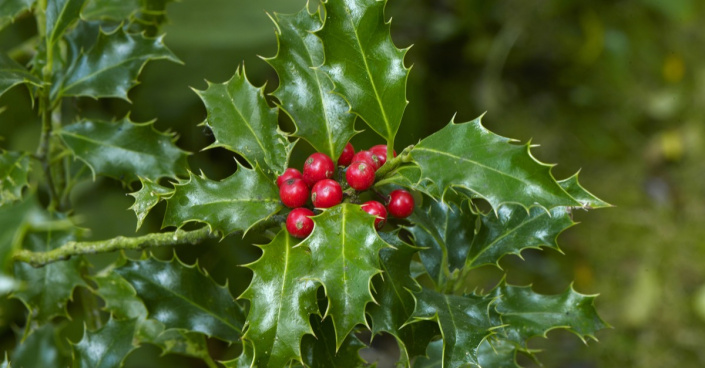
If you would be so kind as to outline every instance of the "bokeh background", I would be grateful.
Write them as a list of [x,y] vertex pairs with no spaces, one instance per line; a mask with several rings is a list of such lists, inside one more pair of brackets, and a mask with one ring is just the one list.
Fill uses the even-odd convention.
[[[532,151],[539,160],[560,164],[552,170],[557,178],[565,178],[580,170],[583,186],[616,207],[575,214],[581,224],[566,231],[558,238],[565,255],[555,252],[525,251],[523,260],[509,256],[501,262],[512,284],[533,284],[536,291],[556,294],[571,285],[584,294],[600,293],[596,306],[602,317],[615,328],[598,332],[599,343],[584,344],[569,332],[556,331],[532,340],[530,346],[546,350],[538,356],[547,367],[701,367],[705,365],[705,110],[705,2],[698,0],[414,0],[389,0],[387,15],[393,17],[392,34],[397,47],[413,45],[405,62],[413,66],[408,85],[409,104],[397,141],[397,151],[442,127],[454,117],[460,123],[484,114],[483,123],[498,134],[541,145]],[[130,96],[131,101],[77,99],[71,109],[96,118],[122,117],[130,110],[133,121],[157,120],[157,128],[179,132],[179,146],[194,153],[189,159],[193,170],[203,170],[211,179],[227,177],[235,168],[231,155],[219,150],[199,151],[213,139],[200,123],[206,117],[203,105],[190,88],[205,89],[205,81],[224,82],[244,63],[250,80],[270,92],[278,85],[274,70],[257,56],[273,56],[277,50],[273,26],[265,12],[295,13],[306,3],[302,0],[184,0],[169,4],[165,42],[184,63],[150,62]],[[101,179],[80,185],[74,195],[78,215],[95,239],[134,234],[136,222],[126,188],[115,182]],[[251,273],[238,265],[257,259],[258,251],[244,240],[232,239],[177,251],[187,262],[198,260],[221,283],[228,277],[233,295],[238,295],[247,284]],[[0,99],[0,148],[34,150],[40,127],[25,90],[16,87]],[[144,347],[131,354],[126,366],[198,367],[198,362],[171,357],[159,357],[157,348]],[[4,301],[0,315],[2,346],[11,347],[25,311],[18,301]],[[12,49],[35,31],[29,17],[0,32],[0,48]],[[357,148],[380,143],[369,129],[352,140]],[[291,165],[299,165],[312,149],[302,144]],[[159,214],[154,214],[140,233],[159,229]],[[81,328],[68,328],[64,334],[75,342],[81,337]],[[114,254],[91,258],[97,268],[113,259]],[[80,323],[80,307],[74,303],[69,307]],[[283,129],[293,130],[291,123],[282,117]],[[229,348],[215,344],[227,359]]]

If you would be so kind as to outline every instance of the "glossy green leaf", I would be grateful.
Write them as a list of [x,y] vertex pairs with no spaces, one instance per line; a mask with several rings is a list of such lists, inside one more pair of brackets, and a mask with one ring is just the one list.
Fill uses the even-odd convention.
[[406,228],[414,238],[414,242],[417,246],[427,248],[419,252],[420,257],[430,276],[440,285],[449,276],[451,272],[464,266],[474,235],[476,224],[476,216],[466,207],[461,207],[454,203],[446,203],[428,198],[424,198],[423,204],[415,210],[409,218],[412,225]]
[[583,342],[587,338],[595,339],[595,332],[608,326],[597,314],[594,305],[595,296],[577,293],[570,287],[564,293],[556,295],[544,295],[533,292],[530,286],[522,287],[503,284],[494,289],[491,295],[497,298],[493,306],[500,315],[501,322],[506,325],[502,331],[509,340],[521,343],[533,336],[545,336],[548,331],[559,328],[566,329],[579,337]]
[[[501,205],[515,203],[527,208],[538,206],[550,209],[559,206],[577,206],[581,204],[573,198],[556,182],[551,173],[551,166],[537,161],[530,153],[530,144],[524,145],[512,144],[512,140],[497,135],[484,128],[479,118],[469,122],[457,124],[451,121],[446,127],[424,139],[412,149],[411,156],[421,169],[421,180],[434,183],[436,188],[435,196],[440,197],[449,189],[456,187],[469,191],[473,197],[485,198],[496,211]],[[444,170],[440,168],[454,168],[451,170]]]
[[583,208],[599,208],[612,207],[609,203],[605,202],[598,198],[581,186],[578,181],[579,171],[575,174],[568,178],[558,182],[561,187],[569,194],[579,202],[581,203]]
[[255,357],[255,365],[261,367],[277,367],[284,366],[292,360],[301,361],[301,340],[304,335],[313,333],[309,321],[309,315],[319,313],[316,296],[317,284],[304,278],[311,271],[311,255],[304,247],[294,247],[296,240],[283,228],[269,244],[261,246],[263,253],[260,259],[246,266],[253,271],[253,277],[249,286],[240,297],[250,300],[250,309],[247,319],[247,330],[242,339],[253,341]]
[[254,349],[249,341],[243,340],[243,350],[240,356],[234,359],[229,361],[225,361],[221,362],[226,368],[256,368],[254,361]]
[[39,327],[33,331],[22,341],[17,346],[12,353],[11,358],[14,367],[21,368],[39,367],[46,368],[56,367],[59,368],[66,368],[69,364],[70,353],[66,351],[68,346],[62,339],[60,335],[60,328],[50,323]]
[[4,206],[0,206],[0,242],[0,295],[7,293],[14,290],[20,286],[18,282],[12,278],[12,255],[14,250],[20,248],[29,225],[40,223],[48,220],[48,216],[39,205],[35,196],[28,196],[23,200]]
[[127,34],[124,29],[119,28],[111,33],[100,32],[94,45],[88,49],[75,56],[62,78],[54,83],[52,87],[52,96],[54,100],[62,96],[88,96],[94,98],[113,97],[128,100],[127,93],[130,88],[137,84],[137,77],[146,63],[150,60],[164,59],[174,62],[180,62],[176,56],[164,46],[162,37],[148,38],[141,34]]
[[29,70],[3,53],[0,53],[0,96],[2,96],[6,91],[15,86],[24,83],[32,84],[37,86],[41,85],[42,81],[28,71]]
[[[71,259],[46,265],[40,268],[35,268],[26,263],[18,262],[14,264],[15,278],[25,286],[14,292],[13,297],[18,298],[28,309],[34,320],[40,323],[46,323],[56,316],[68,317],[66,307],[66,303],[71,300],[74,288],[87,285],[81,277],[81,270],[83,262],[81,257],[75,257]],[[76,239],[75,232],[71,230],[51,231],[26,234],[23,248],[33,251],[49,251]]]
[[105,19],[119,21],[126,19],[140,8],[140,0],[87,0],[86,5],[81,13],[81,17],[86,20],[100,20]]
[[516,361],[517,348],[515,344],[505,339],[496,338],[494,336],[487,339],[480,345],[478,352],[478,359],[481,367],[509,368],[520,368]]
[[321,69],[326,72],[335,85],[334,91],[343,96],[350,105],[352,111],[364,119],[371,128],[389,142],[393,142],[400,125],[404,111],[408,102],[406,98],[406,84],[409,71],[405,66],[403,61],[406,51],[396,48],[391,39],[389,22],[385,22],[384,9],[387,1],[371,0],[340,0],[327,2],[325,6],[326,14],[325,26],[317,34],[323,41],[325,56],[325,63]]
[[437,340],[428,344],[426,352],[426,356],[419,357],[414,361],[413,368],[441,368],[443,363],[443,340]]
[[502,206],[496,214],[491,212],[481,217],[482,225],[479,231],[473,240],[467,260],[466,267],[473,268],[489,264],[498,265],[499,259],[508,254],[514,254],[520,256],[522,249],[546,247],[560,251],[556,239],[561,232],[575,224],[572,220],[568,210],[564,207],[557,207],[549,211],[536,207],[527,210],[519,206]]
[[0,31],[9,24],[14,21],[15,18],[23,12],[29,10],[35,0],[3,0],[0,4]]
[[129,208],[135,212],[137,219],[137,229],[139,229],[146,217],[153,207],[157,205],[161,200],[170,196],[174,193],[174,189],[170,188],[164,187],[146,178],[139,178],[142,186],[140,190],[129,194],[131,196],[135,198],[133,205]]
[[28,184],[27,178],[30,170],[30,159],[29,154],[17,152],[0,152],[0,207],[9,203],[22,199],[22,191]]
[[152,179],[157,179],[163,177],[173,177],[186,174],[187,160],[187,152],[180,149],[174,144],[175,138],[174,134],[157,132],[154,128],[152,122],[144,123],[132,123],[128,117],[116,122],[84,121],[63,127],[58,133],[74,155],[83,161],[90,167],[94,174],[104,175],[129,183],[141,177]]
[[227,286],[220,286],[212,279],[200,271],[197,266],[186,266],[175,257],[172,261],[164,262],[151,258],[143,261],[128,261],[125,265],[115,270],[131,284],[148,309],[150,317],[164,324],[167,329],[176,328],[196,331],[228,341],[238,341],[245,318],[243,308],[230,296]]
[[479,366],[477,354],[480,344],[491,334],[490,330],[492,326],[488,312],[489,305],[492,299],[474,295],[460,296],[443,294],[424,288],[420,293],[415,293],[416,307],[412,316],[412,321],[427,320],[437,322],[443,338],[443,367],[465,367],[469,365]]
[[433,322],[421,322],[404,325],[412,314],[416,303],[410,292],[422,290],[410,274],[410,265],[413,255],[420,250],[403,242],[397,237],[397,232],[393,233],[380,233],[381,237],[389,244],[396,248],[383,248],[380,252],[381,263],[383,272],[381,277],[376,277],[373,284],[376,303],[368,303],[367,312],[371,319],[371,329],[373,336],[386,331],[395,337],[399,345],[401,352],[399,364],[406,367],[415,356],[424,355],[427,345],[432,338],[440,333]]
[[305,366],[311,368],[328,368],[332,367],[341,368],[359,368],[365,365],[359,354],[360,349],[366,346],[353,334],[349,334],[343,341],[337,342],[337,332],[330,318],[321,321],[317,315],[311,318],[311,324],[314,330],[315,336],[309,335],[304,336],[302,344],[302,349]]
[[296,130],[293,135],[304,139],[310,143],[316,151],[326,154],[336,161],[346,144],[355,134],[354,125],[355,115],[348,112],[349,106],[343,98],[331,92],[334,86],[330,79],[323,73],[315,68],[324,63],[323,46],[320,39],[312,33],[323,26],[320,13],[310,14],[306,6],[301,11],[292,15],[274,14],[272,18],[275,23],[279,48],[276,57],[265,60],[276,70],[280,83],[273,95],[279,99],[282,108],[292,119],[296,125]]
[[96,331],[90,331],[86,330],[83,337],[80,342],[74,345],[74,359],[73,368],[111,368],[120,367],[122,362],[129,353],[137,347],[133,345],[133,340],[137,325],[137,320],[121,320],[110,319],[106,325]]
[[82,8],[86,0],[54,0],[46,2],[46,14],[45,12],[46,21],[47,47],[53,47],[56,43],[63,35],[69,26],[78,19]]
[[264,87],[256,88],[250,84],[243,69],[238,68],[235,74],[228,82],[220,84],[209,83],[206,90],[196,92],[204,103],[208,114],[205,123],[213,132],[216,141],[208,148],[217,147],[222,147],[239,154],[245,158],[253,168],[257,164],[264,168],[269,168],[276,175],[281,174],[287,167],[288,160],[293,144],[289,142],[285,133],[279,130],[278,126],[277,109],[269,107],[264,95]]
[[99,274],[91,278],[95,283],[97,287],[93,292],[101,298],[102,298],[105,304],[103,309],[109,312],[116,319],[142,319],[147,317],[148,312],[143,302],[138,298],[135,290],[130,283],[119,274],[111,271]]
[[274,182],[257,167],[251,170],[240,166],[237,171],[229,177],[220,181],[212,181],[203,176],[191,175],[189,180],[180,182],[175,185],[174,193],[167,201],[167,206],[163,226],[181,226],[188,222],[196,221],[206,223],[211,229],[219,231],[226,235],[230,234],[236,231],[246,231],[259,222],[268,218],[283,207],[280,203],[279,192]]
[[372,277],[380,272],[379,251],[389,245],[380,238],[374,228],[374,217],[363,211],[359,205],[344,203],[326,210],[313,218],[315,225],[312,234],[298,245],[302,247],[308,247],[311,251],[312,263],[311,278],[323,284],[328,300],[328,307],[324,317],[333,319],[336,335],[336,342],[338,347],[342,344],[345,338],[357,324],[366,324],[365,313],[366,304],[374,301],[370,288]]

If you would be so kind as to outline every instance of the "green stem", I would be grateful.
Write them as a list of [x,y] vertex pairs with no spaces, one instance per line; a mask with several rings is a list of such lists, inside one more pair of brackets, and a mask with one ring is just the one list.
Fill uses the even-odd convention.
[[34,252],[23,249],[16,251],[12,258],[16,261],[25,262],[30,264],[35,267],[40,267],[57,261],[64,260],[76,255],[87,254],[105,253],[120,250],[141,250],[151,247],[161,247],[187,243],[191,244],[195,244],[207,239],[214,238],[220,235],[216,232],[210,232],[207,226],[201,229],[190,231],[178,230],[174,232],[164,233],[155,233],[137,237],[127,237],[119,236],[115,238],[101,241],[83,242],[77,242],[71,241],[60,247],[46,252]]
[[[375,182],[376,182],[382,179],[388,174],[402,164],[405,163],[411,162],[410,152],[414,146],[410,145],[403,150],[398,156],[388,160],[385,164],[376,171],[375,176]],[[388,153],[389,156],[389,150]]]
[[217,364],[209,354],[206,354],[203,358],[204,361],[209,368],[218,368],[219,366]]

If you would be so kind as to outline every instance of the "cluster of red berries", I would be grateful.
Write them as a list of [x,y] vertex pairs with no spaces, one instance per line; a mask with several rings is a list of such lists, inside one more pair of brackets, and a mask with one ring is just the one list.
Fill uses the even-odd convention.
[[[303,173],[294,168],[288,168],[276,181],[282,203],[286,206],[293,209],[289,214],[286,221],[286,228],[293,237],[305,238],[312,232],[314,224],[310,217],[314,215],[313,211],[303,206],[308,202],[310,187],[310,196],[314,208],[330,208],[342,202],[343,198],[343,190],[339,182],[333,179],[336,167],[331,158],[323,153],[315,153],[308,157],[304,164]],[[366,150],[355,153],[352,145],[348,142],[337,162],[339,166],[346,167],[345,174],[347,185],[358,191],[364,191],[370,188],[374,183],[376,170],[386,163],[387,146],[383,145],[378,145]],[[406,218],[413,212],[414,200],[410,193],[404,190],[399,189],[391,192],[387,199],[387,207],[377,201],[372,200],[360,205],[363,210],[376,217],[375,222],[375,227],[380,230],[386,222],[388,213],[399,218]]]

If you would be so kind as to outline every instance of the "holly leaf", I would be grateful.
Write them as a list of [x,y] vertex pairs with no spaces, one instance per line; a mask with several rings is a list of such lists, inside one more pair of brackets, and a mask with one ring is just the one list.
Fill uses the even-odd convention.
[[129,261],[123,266],[115,270],[131,284],[147,308],[150,317],[164,324],[167,329],[176,328],[199,332],[228,341],[239,341],[244,319],[244,310],[231,296],[226,285],[221,286],[208,276],[200,271],[196,265],[188,267],[175,257],[171,261],[163,262],[152,258],[141,261]]
[[94,98],[114,97],[129,101],[127,94],[128,90],[137,84],[137,77],[146,63],[150,60],[164,59],[177,63],[181,61],[163,44],[163,36],[155,38],[149,38],[141,34],[129,34],[122,28],[117,27],[111,34],[100,31],[96,42],[88,49],[75,55],[64,75],[52,85],[51,97],[54,101],[63,96],[86,96]]
[[23,200],[0,207],[0,229],[4,229],[0,233],[0,295],[7,293],[14,290],[20,286],[18,282],[12,278],[11,267],[13,263],[12,256],[13,252],[21,247],[29,225],[42,223],[48,220],[48,215],[41,209],[35,196],[29,196]]
[[349,107],[346,101],[338,95],[331,93],[334,87],[333,83],[326,75],[315,68],[323,64],[324,58],[323,44],[313,32],[321,28],[323,24],[320,12],[309,14],[307,6],[294,15],[273,14],[272,19],[276,26],[279,49],[277,55],[273,58],[264,59],[276,70],[280,83],[273,95],[279,99],[282,108],[292,119],[296,126],[296,130],[292,135],[304,139],[312,145],[315,150],[326,154],[336,161],[347,143],[356,133],[354,129],[355,115],[348,112]]
[[499,259],[508,254],[514,254],[521,257],[521,251],[528,248],[538,249],[543,246],[560,251],[556,240],[559,234],[575,224],[572,220],[567,208],[563,207],[556,207],[549,211],[542,208],[534,207],[528,211],[520,206],[503,206],[495,213],[491,212],[481,217],[482,225],[472,242],[465,266],[471,269],[490,264],[498,266]]
[[387,1],[371,0],[339,0],[325,3],[326,17],[325,26],[316,33],[323,41],[325,56],[325,62],[321,69],[326,72],[335,85],[334,91],[344,97],[351,107],[351,111],[360,116],[372,129],[392,144],[401,122],[404,111],[408,102],[406,98],[406,85],[409,72],[403,61],[406,51],[396,48],[391,39],[389,22],[385,22],[384,9]]
[[403,242],[397,237],[398,231],[391,233],[380,233],[381,237],[389,244],[396,248],[385,248],[380,251],[380,256],[383,273],[380,277],[375,278],[373,285],[376,304],[372,303],[367,305],[367,314],[371,317],[371,334],[376,335],[383,331],[389,333],[395,337],[401,350],[399,365],[408,366],[410,362],[415,356],[423,355],[430,340],[439,333],[436,324],[429,322],[420,322],[403,326],[411,316],[414,310],[415,304],[411,291],[419,292],[421,288],[410,274],[410,266],[412,258],[419,249]]
[[22,199],[22,191],[28,184],[28,176],[30,169],[30,161],[29,154],[17,152],[0,152],[0,207],[7,204]]
[[164,187],[146,178],[139,178],[142,185],[141,190],[128,194],[136,199],[133,205],[129,208],[135,212],[137,219],[137,229],[138,231],[146,217],[153,207],[157,205],[162,199],[169,197],[174,193],[174,189],[170,188]]
[[310,277],[323,285],[329,301],[324,318],[332,318],[335,328],[337,349],[341,346],[345,338],[357,324],[367,324],[365,317],[365,305],[374,301],[370,287],[372,277],[381,272],[379,262],[379,250],[390,246],[380,238],[374,228],[374,217],[363,211],[359,205],[344,203],[328,209],[319,215],[312,218],[315,224],[312,234],[298,245],[311,249],[312,265]]
[[256,367],[254,362],[255,358],[254,353],[254,349],[249,341],[243,339],[243,350],[240,356],[232,360],[228,361],[222,361],[221,363],[227,368],[254,368]]
[[98,288],[91,290],[104,301],[105,305],[103,309],[109,312],[116,319],[145,319],[149,313],[141,299],[138,298],[135,290],[130,283],[119,274],[114,272],[106,272],[92,277],[91,278]]
[[338,334],[330,318],[321,321],[319,317],[315,316],[311,318],[311,324],[314,330],[315,336],[311,335],[304,336],[302,347],[303,357],[305,366],[311,368],[327,368],[331,367],[342,368],[358,368],[366,364],[359,355],[359,351],[366,346],[353,334],[349,334],[343,341],[338,342],[337,338]]
[[443,367],[464,367],[470,365],[479,366],[478,357],[478,348],[485,339],[492,334],[491,330],[492,326],[488,311],[492,299],[474,295],[460,296],[444,294],[424,288],[421,292],[413,294],[416,300],[416,306],[409,323],[417,321],[435,321],[439,326],[443,340]]
[[611,207],[612,205],[598,198],[581,186],[578,180],[579,171],[572,176],[563,180],[557,182],[565,191],[582,204],[582,207],[587,208],[600,208]]
[[46,14],[45,12],[46,22],[47,48],[51,48],[61,38],[69,26],[78,19],[85,0],[54,0],[46,3]]
[[[35,268],[27,263],[17,261],[14,265],[15,278],[26,286],[14,292],[11,296],[20,300],[28,309],[34,320],[40,323],[46,323],[56,316],[68,317],[66,303],[72,299],[73,290],[78,286],[86,286],[85,282],[81,277],[81,270],[84,262],[81,257],[75,257],[61,262],[52,263],[40,268]],[[29,233],[24,240],[23,248],[35,252],[45,252],[60,247],[68,242],[77,240],[75,229],[58,231],[50,230],[45,232]]]
[[186,174],[187,160],[188,153],[178,148],[174,143],[176,136],[171,133],[162,133],[155,130],[152,122],[142,123],[133,123],[127,117],[117,122],[83,121],[63,127],[58,133],[75,157],[86,163],[93,173],[110,177],[129,183],[141,177],[155,180],[164,177],[173,177]]
[[227,83],[217,84],[208,83],[208,87],[205,91],[195,90],[205,105],[208,115],[204,124],[212,130],[215,137],[215,142],[206,148],[221,147],[237,153],[245,158],[253,168],[258,164],[262,167],[270,169],[277,175],[281,174],[287,167],[288,160],[293,144],[289,142],[285,133],[279,130],[278,126],[277,109],[269,107],[264,95],[264,87],[256,88],[248,82],[244,69],[238,68],[233,77]]
[[509,368],[520,368],[520,365],[516,361],[517,347],[513,342],[493,336],[485,340],[480,346],[478,353],[478,359],[481,367]]
[[441,285],[451,272],[464,266],[473,240],[476,224],[476,216],[467,208],[463,208],[455,203],[436,201],[430,198],[424,198],[423,203],[412,214],[409,219],[413,225],[406,228],[412,235],[417,246],[426,248],[419,252],[420,257],[429,274],[437,284]]
[[523,343],[532,336],[541,336],[545,338],[548,331],[559,328],[565,329],[575,334],[585,343],[588,337],[596,341],[595,332],[608,326],[598,315],[594,306],[596,296],[577,293],[570,287],[564,293],[556,295],[543,295],[533,292],[530,286],[523,287],[508,285],[503,282],[490,294],[496,298],[494,307],[504,325],[502,330],[507,339],[519,343]]
[[2,96],[6,91],[15,86],[24,83],[39,86],[43,83],[41,80],[29,72],[26,68],[3,53],[0,53],[0,96]]
[[274,367],[285,366],[292,360],[302,361],[300,341],[305,334],[313,334],[309,321],[309,315],[318,313],[316,291],[318,286],[313,281],[304,279],[311,270],[311,256],[304,247],[294,247],[296,240],[283,228],[270,243],[260,247],[263,253],[260,259],[246,266],[253,271],[253,277],[249,286],[240,297],[250,300],[250,309],[247,319],[247,330],[242,338],[253,342],[255,357],[254,365],[260,367]]
[[9,24],[13,22],[16,17],[25,11],[29,10],[34,2],[34,0],[5,0],[0,3],[0,31]]
[[[580,206],[579,202],[572,197],[556,182],[551,173],[551,166],[537,161],[530,153],[531,144],[521,145],[512,144],[512,140],[497,135],[484,128],[479,118],[469,122],[457,124],[452,121],[444,128],[421,141],[409,153],[421,169],[421,180],[431,182],[435,185],[437,198],[441,197],[448,189],[457,188],[469,192],[471,196],[486,199],[496,211],[504,204],[516,203],[526,208],[538,206],[548,209],[559,206]],[[445,170],[441,168],[453,168]]]
[[17,346],[12,353],[12,361],[15,367],[23,368],[36,367],[68,367],[70,357],[65,350],[67,347],[63,345],[63,340],[60,335],[61,330],[53,324],[49,323],[39,327],[30,333],[23,341],[19,342]]
[[128,18],[140,8],[140,0],[88,0],[86,5],[81,13],[82,19],[89,20],[109,20],[120,21]]
[[79,343],[74,345],[74,361],[73,368],[109,368],[120,367],[124,359],[130,352],[136,348],[133,344],[133,340],[136,330],[137,324],[137,320],[116,320],[111,318],[106,325],[94,332],[86,330],[83,337]]
[[179,227],[188,222],[195,221],[206,223],[211,229],[219,231],[225,236],[236,231],[242,231],[246,232],[253,226],[261,221],[265,220],[282,208],[280,202],[278,189],[273,181],[258,167],[251,170],[240,166],[235,173],[229,177],[220,181],[212,181],[203,176],[197,176],[191,173],[188,181],[182,181],[174,185],[174,194],[168,199],[163,226],[174,226]]

